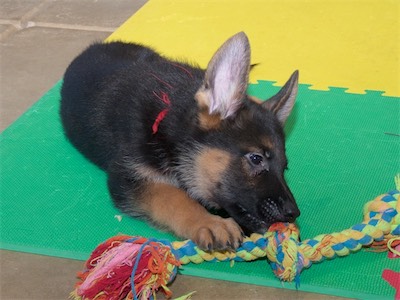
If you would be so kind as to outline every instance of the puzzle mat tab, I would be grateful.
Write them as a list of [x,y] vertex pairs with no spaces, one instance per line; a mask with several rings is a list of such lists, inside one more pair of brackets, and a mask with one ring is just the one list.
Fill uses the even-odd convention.
[[229,37],[238,31],[244,31],[248,34],[252,49],[252,63],[259,63],[250,76],[253,83],[260,79],[277,81],[277,85],[283,85],[295,69],[300,70],[300,82],[310,84],[312,89],[327,90],[330,86],[348,88],[346,92],[363,93],[367,90],[383,91],[387,96],[400,96],[400,2],[391,0],[371,1],[275,0],[262,1],[258,0],[189,0],[151,0],[145,6],[110,36],[109,40],[120,40],[140,42],[154,47],[170,57],[188,57],[204,67],[215,50]]

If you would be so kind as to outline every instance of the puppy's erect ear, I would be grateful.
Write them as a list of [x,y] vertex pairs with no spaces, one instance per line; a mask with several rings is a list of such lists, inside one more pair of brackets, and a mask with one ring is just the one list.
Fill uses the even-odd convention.
[[266,101],[262,105],[263,107],[271,111],[275,114],[283,126],[288,117],[294,105],[295,100],[297,95],[298,87],[298,80],[299,72],[295,71],[290,78],[277,94]]
[[196,98],[201,108],[208,108],[208,115],[219,115],[220,119],[234,116],[241,104],[246,92],[250,67],[250,47],[248,39],[245,33],[240,32],[229,39],[222,45],[214,55],[208,65],[205,75],[204,83],[197,93]]

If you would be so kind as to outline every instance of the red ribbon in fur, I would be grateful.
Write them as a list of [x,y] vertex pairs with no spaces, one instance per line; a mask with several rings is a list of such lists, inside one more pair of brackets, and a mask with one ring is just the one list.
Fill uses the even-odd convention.
[[[163,119],[164,119],[167,114],[169,110],[169,108],[166,108],[160,112],[157,116],[152,126],[152,131],[153,135],[157,133],[159,125]],[[153,93],[155,96],[169,107],[171,104],[168,94],[164,93],[166,92],[161,92],[161,96],[157,94],[157,93],[153,91]]]
[[[154,90],[153,93],[156,97],[169,107],[161,111],[157,116],[152,126],[152,131],[153,135],[157,133],[158,131],[159,125],[163,119],[164,119],[168,112],[171,104],[168,94],[162,91],[161,90],[161,95],[162,96],[158,95]],[[168,62],[172,65],[178,68],[182,71],[186,73],[189,77],[193,79],[193,76],[190,71],[183,66],[178,64],[179,63]],[[170,90],[174,88],[172,85],[163,80],[155,74],[154,73],[150,73],[150,75],[163,84]]]

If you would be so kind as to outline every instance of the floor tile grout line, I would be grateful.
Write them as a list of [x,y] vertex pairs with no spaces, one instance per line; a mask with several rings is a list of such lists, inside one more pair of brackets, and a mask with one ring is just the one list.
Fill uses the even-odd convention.
[[20,19],[20,21],[22,25],[37,14],[42,8],[50,3],[50,1],[48,0],[43,0],[41,3],[34,7],[23,15],[22,16]]
[[15,27],[17,29],[22,29],[23,27],[21,25],[21,21],[17,20],[0,19],[0,25],[11,25]]
[[32,25],[37,27],[52,28],[66,29],[77,30],[92,31],[109,32],[113,32],[119,27],[106,27],[98,26],[86,25],[66,24],[62,23],[42,22],[29,22],[29,24],[33,24]]
[[12,35],[21,30],[28,28],[36,27],[47,28],[61,29],[78,30],[87,31],[104,32],[108,32],[113,33],[118,27],[108,27],[96,26],[84,25],[68,24],[48,22],[35,22],[30,20],[41,11],[45,7],[50,3],[50,0],[43,0],[43,1],[21,16],[19,20],[0,19],[0,25],[10,25],[12,26],[0,33],[0,42],[2,42]]
[[13,25],[13,27],[10,27],[0,34],[0,42],[2,42],[12,35],[18,31],[23,29],[27,27],[26,23],[28,22],[28,19],[30,19],[34,16],[45,6],[51,1],[48,0],[44,0],[21,16],[19,20],[17,21],[11,21],[9,25]]
[[111,32],[115,31],[118,27],[108,27],[88,25],[71,24],[61,23],[47,22],[43,22],[27,21],[23,23],[18,20],[0,19],[0,25],[11,25],[15,27],[15,28],[19,30],[27,28],[36,27],[56,28],[65,29],[81,30],[94,31],[100,31]]

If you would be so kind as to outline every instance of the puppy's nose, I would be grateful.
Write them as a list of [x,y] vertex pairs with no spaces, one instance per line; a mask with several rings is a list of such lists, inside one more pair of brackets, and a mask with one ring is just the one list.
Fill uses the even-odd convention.
[[292,223],[293,222],[300,216],[300,211],[295,203],[294,204],[290,203],[290,204],[285,206],[284,209],[284,216],[287,221],[288,222]]
[[286,212],[285,215],[284,215],[287,221],[287,222],[292,223],[300,216],[300,211],[298,210],[294,210],[292,211],[293,210]]

